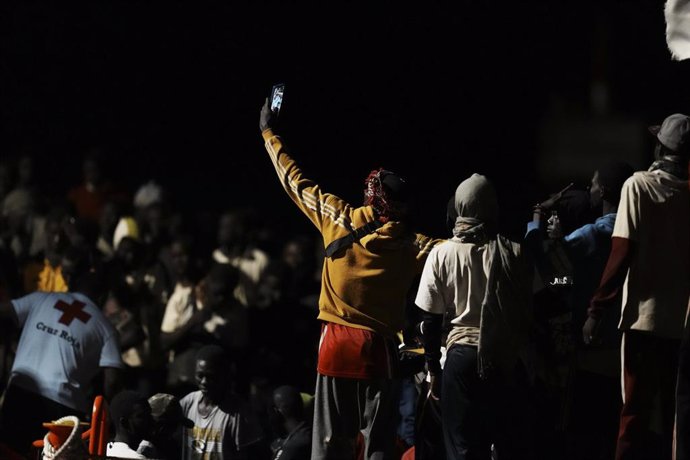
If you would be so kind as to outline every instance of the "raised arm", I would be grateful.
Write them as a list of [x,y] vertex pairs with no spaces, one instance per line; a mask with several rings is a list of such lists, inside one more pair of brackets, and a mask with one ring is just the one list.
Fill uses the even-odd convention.
[[272,125],[273,117],[267,98],[261,110],[260,127],[265,145],[280,181],[287,194],[322,233],[328,227],[334,228],[338,226],[349,232],[353,229],[352,224],[352,207],[347,203],[334,195],[323,192],[317,183],[309,179],[305,178],[293,159],[288,155],[281,139],[273,132]]

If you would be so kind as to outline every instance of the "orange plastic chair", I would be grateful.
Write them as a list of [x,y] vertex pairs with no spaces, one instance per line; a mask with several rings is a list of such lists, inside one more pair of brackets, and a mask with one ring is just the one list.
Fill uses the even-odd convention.
[[84,440],[84,435],[88,435],[89,441],[89,454],[96,455],[105,456],[107,443],[109,438],[109,410],[107,402],[103,396],[99,395],[94,400],[91,425],[90,429],[85,432],[82,438]]
[[414,460],[415,458],[415,447],[413,446],[410,448],[402,455],[401,460]]
[[[109,411],[107,403],[103,396],[99,395],[94,400],[92,411],[92,417],[90,427],[81,434],[81,439],[84,441],[88,440],[88,451],[90,455],[105,456],[107,444],[109,437]],[[32,442],[32,445],[36,448],[42,449],[44,446],[44,442],[43,439]]]

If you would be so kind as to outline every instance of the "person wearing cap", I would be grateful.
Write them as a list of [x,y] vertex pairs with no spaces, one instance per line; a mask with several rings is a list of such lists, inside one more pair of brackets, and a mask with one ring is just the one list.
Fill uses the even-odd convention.
[[[690,151],[690,117],[675,113],[666,118],[661,126],[650,129],[656,135],[655,160],[648,170],[637,172],[624,183],[612,236],[612,247],[600,284],[591,301],[583,333],[585,343],[596,343],[602,317],[607,309],[616,307],[618,295],[622,292],[622,307],[619,328],[623,333],[622,354],[623,408],[621,412],[615,459],[644,458],[671,459],[676,386],[681,338],[687,332],[686,317],[690,292],[690,192],[688,188],[688,159]],[[656,418],[654,407],[660,403],[658,434],[650,429],[650,422]]]
[[354,458],[356,438],[361,431],[365,439],[365,458],[389,458],[394,447],[398,400],[396,371],[397,357],[396,333],[403,329],[406,295],[414,279],[421,271],[429,251],[438,241],[412,231],[407,223],[409,198],[406,182],[395,173],[382,169],[373,170],[365,182],[365,204],[357,208],[334,195],[324,192],[319,185],[305,177],[273,129],[274,116],[266,99],[260,115],[260,128],[266,149],[282,185],[290,198],[318,229],[322,235],[326,256],[323,267],[318,319],[323,322],[318,357],[312,452],[312,459]]
[[153,458],[163,460],[178,460],[182,458],[182,428],[192,428],[195,424],[183,414],[179,399],[171,394],[157,393],[148,399],[153,421],[150,437],[140,442],[137,452],[148,458]]

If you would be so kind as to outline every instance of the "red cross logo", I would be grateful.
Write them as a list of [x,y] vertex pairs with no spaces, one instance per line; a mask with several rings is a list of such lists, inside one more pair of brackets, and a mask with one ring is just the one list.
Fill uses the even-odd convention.
[[86,324],[91,317],[91,315],[82,310],[87,305],[83,302],[75,301],[70,305],[63,301],[59,301],[55,304],[54,308],[63,312],[62,316],[60,317],[59,322],[68,326],[70,325],[75,318]]

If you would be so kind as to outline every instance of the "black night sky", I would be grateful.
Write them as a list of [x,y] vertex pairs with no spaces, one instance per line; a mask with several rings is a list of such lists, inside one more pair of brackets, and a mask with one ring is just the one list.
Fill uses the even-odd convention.
[[[451,7],[439,2],[328,3],[328,7],[296,2],[155,2],[145,1],[31,2],[8,0],[0,5],[0,156],[30,151],[38,158],[43,188],[60,193],[79,181],[81,156],[92,147],[104,149],[111,161],[111,177],[132,188],[153,177],[169,188],[179,206],[194,212],[252,205],[274,219],[303,220],[282,192],[263,147],[258,128],[258,111],[273,82],[287,83],[281,133],[305,172],[328,190],[357,204],[361,199],[362,180],[372,168],[380,166],[405,174],[418,192],[420,228],[442,233],[446,202],[459,182],[475,170],[491,176],[500,191],[509,228],[521,226],[531,206],[562,180],[587,180],[588,175],[560,170],[550,177],[538,168],[540,159],[552,154],[544,145],[544,125],[551,119],[603,125],[612,120],[629,120],[643,126],[659,121],[670,112],[689,110],[688,65],[671,61],[664,38],[663,1],[510,2],[459,1]],[[606,89],[606,104],[595,107],[592,97],[595,81]]]

